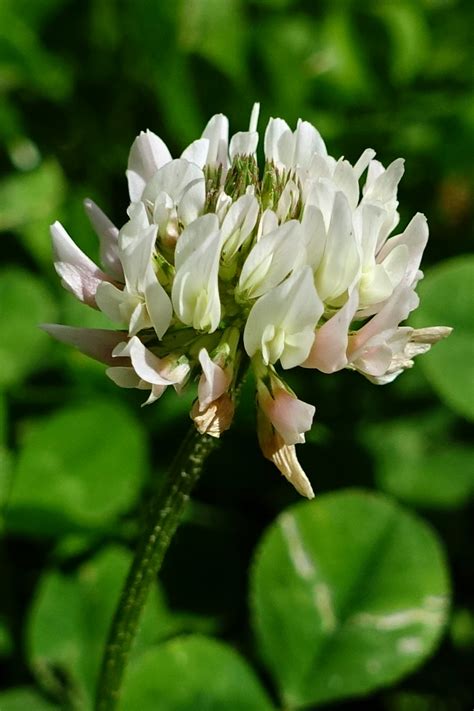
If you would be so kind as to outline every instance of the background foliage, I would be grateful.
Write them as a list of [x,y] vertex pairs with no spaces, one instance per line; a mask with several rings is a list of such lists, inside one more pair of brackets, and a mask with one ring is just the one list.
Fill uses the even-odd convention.
[[[300,456],[318,494],[314,503],[297,503],[297,496],[257,451],[251,387],[244,395],[237,422],[210,463],[166,562],[160,583],[146,613],[124,696],[123,711],[157,709],[165,711],[265,711],[277,708],[378,709],[389,711],[460,711],[471,706],[474,648],[473,571],[469,564],[474,466],[470,424],[474,416],[474,320],[472,302],[474,262],[467,236],[473,209],[472,154],[474,111],[470,84],[470,0],[181,0],[175,3],[152,0],[0,0],[0,228],[3,232],[0,280],[0,493],[1,517],[0,661],[4,669],[0,710],[88,709],[107,623],[130,557],[149,490],[155,487],[188,425],[189,400],[166,395],[157,405],[140,410],[141,394],[120,390],[103,376],[102,367],[48,339],[35,324],[56,320],[75,325],[102,325],[102,319],[61,290],[51,264],[48,224],[60,218],[84,250],[96,258],[97,246],[82,211],[82,199],[89,195],[120,225],[127,202],[124,172],[129,146],[139,130],[149,127],[165,139],[175,156],[201,132],[210,114],[223,111],[236,131],[246,127],[252,102],[262,102],[261,127],[270,115],[311,120],[322,131],[331,153],[354,159],[369,145],[385,163],[402,154],[408,161],[400,192],[402,225],[419,209],[428,215],[431,231],[420,310],[413,316],[413,325],[453,325],[456,332],[392,385],[379,388],[348,372],[331,377],[305,371],[292,377],[299,394],[317,406],[317,421]],[[454,598],[448,612],[448,569]]]

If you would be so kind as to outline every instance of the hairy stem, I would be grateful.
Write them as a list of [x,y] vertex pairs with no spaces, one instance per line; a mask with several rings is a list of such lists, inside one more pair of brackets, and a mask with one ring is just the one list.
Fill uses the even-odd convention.
[[162,488],[153,498],[150,504],[149,516],[137,547],[133,562],[114,616],[105,649],[97,691],[95,711],[113,711],[117,708],[121,685],[131,647],[136,634],[141,614],[151,586],[156,577],[170,542],[180,522],[190,493],[201,473],[206,459],[217,443],[216,439],[206,435],[200,435],[193,426],[184,441],[172,465]]

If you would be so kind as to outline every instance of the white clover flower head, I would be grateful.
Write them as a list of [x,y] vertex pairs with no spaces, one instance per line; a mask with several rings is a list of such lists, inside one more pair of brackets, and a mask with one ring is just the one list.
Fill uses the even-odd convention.
[[281,118],[270,119],[264,135],[264,166],[257,165],[259,104],[252,109],[249,129],[229,137],[229,120],[222,114],[212,117],[200,137],[174,160],[164,142],[151,131],[142,132],[132,144],[127,171],[130,199],[128,219],[119,230],[90,199],[85,202],[86,212],[99,238],[102,270],[83,254],[58,222],[51,227],[55,266],[64,286],[84,303],[105,313],[120,330],[96,330],[47,325],[48,333],[108,365],[107,374],[118,386],[150,391],[146,404],[156,401],[170,384],[178,392],[196,380],[198,396],[190,413],[199,431],[218,438],[231,425],[234,412],[236,389],[249,362],[257,383],[258,437],[263,452],[302,495],[312,498],[313,490],[296,457],[295,445],[304,442],[304,433],[311,428],[315,407],[299,400],[277,371],[301,366],[329,374],[345,368],[357,371],[374,383],[388,383],[413,364],[413,359],[452,331],[444,326],[418,330],[399,325],[418,304],[415,288],[423,273],[418,269],[429,234],[425,217],[418,213],[401,233],[391,236],[399,221],[397,190],[404,168],[400,158],[385,168],[368,148],[354,164],[330,156],[317,129],[300,119],[294,132]]

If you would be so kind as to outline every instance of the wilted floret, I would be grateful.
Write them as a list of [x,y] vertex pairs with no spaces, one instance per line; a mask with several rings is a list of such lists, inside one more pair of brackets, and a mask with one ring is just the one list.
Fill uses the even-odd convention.
[[86,211],[100,240],[103,271],[82,253],[58,222],[51,227],[56,269],[64,284],[79,300],[104,312],[120,330],[92,330],[53,325],[45,327],[52,335],[108,365],[107,374],[118,386],[148,390],[147,404],[157,400],[170,384],[178,393],[192,380],[198,380],[198,397],[190,413],[199,431],[217,437],[232,424],[236,384],[249,361],[257,383],[258,437],[263,452],[301,493],[311,499],[313,490],[296,457],[295,444],[304,442],[304,434],[311,426],[315,407],[299,400],[276,370],[303,366],[329,374],[345,368],[356,370],[373,382],[383,385],[414,364],[413,357],[426,351],[452,329],[439,327],[417,330],[399,325],[419,303],[415,288],[422,275],[419,266],[428,237],[426,218],[417,213],[402,233],[391,236],[399,222],[397,188],[404,169],[400,158],[385,168],[368,148],[354,164],[329,156],[321,136],[311,124],[300,120],[293,132],[283,119],[269,119],[264,138],[265,163],[260,171],[256,161],[258,108],[255,104],[248,131],[236,133],[229,141],[227,117],[216,114],[198,138],[175,160],[162,140],[149,130],[136,137],[130,152],[127,174],[131,202],[126,223],[118,230],[91,200],[85,202]]

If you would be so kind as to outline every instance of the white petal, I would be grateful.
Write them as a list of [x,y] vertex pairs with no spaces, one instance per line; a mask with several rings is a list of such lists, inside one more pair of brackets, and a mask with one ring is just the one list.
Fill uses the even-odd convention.
[[146,307],[151,321],[160,340],[166,332],[171,322],[172,316],[172,306],[170,298],[154,273],[153,269],[150,264],[145,281],[144,295]]
[[[292,275],[281,284],[258,299],[249,313],[244,332],[244,345],[248,355],[252,356],[265,345],[275,356],[267,361],[274,362],[280,357],[284,369],[293,367],[305,361],[310,351],[314,336],[314,331],[324,307],[315,290],[310,267],[304,267]],[[269,339],[274,340],[273,347],[269,346]]]
[[209,140],[209,149],[206,164],[211,166],[215,166],[222,164],[225,171],[228,166],[228,145],[229,123],[227,117],[222,114],[217,114],[211,118],[203,132],[202,137]]
[[356,209],[359,197],[359,187],[358,178],[353,168],[347,160],[339,160],[334,171],[333,179],[336,187],[344,193],[352,210]]
[[159,385],[171,385],[173,381],[161,374],[165,366],[160,358],[156,356],[148,349],[144,346],[138,337],[134,336],[126,343],[120,344],[114,351],[114,355],[119,357],[128,356],[131,360],[133,368],[139,377],[147,383]]
[[111,278],[101,270],[78,248],[64,228],[59,222],[55,222],[50,228],[52,239],[56,271],[61,278],[63,286],[81,301],[92,307],[96,307],[95,297],[98,286],[104,282],[110,282]]
[[120,281],[123,281],[123,271],[118,252],[118,238],[119,230],[92,200],[86,199],[84,202],[85,211],[94,229],[100,240],[100,249],[101,261],[103,265],[109,273]]
[[129,156],[127,174],[130,198],[133,203],[141,199],[146,184],[156,172],[160,168],[173,159],[165,143],[155,134],[148,130],[145,132],[141,132],[132,145]]
[[218,273],[222,239],[216,214],[208,214],[196,220],[183,231],[176,246],[175,259],[176,274],[172,289],[172,301],[175,311],[182,322],[199,330],[203,330],[212,333],[219,325],[221,311],[218,284]]
[[331,302],[336,299],[346,291],[357,275],[360,268],[360,256],[353,230],[352,221],[352,214],[346,196],[341,192],[337,192],[335,196],[331,219],[329,226],[324,253],[316,275],[316,287],[322,300]]
[[204,173],[196,164],[183,159],[175,159],[162,167],[147,184],[143,194],[143,201],[154,204],[160,194],[165,193],[170,197],[177,209],[179,217],[183,224],[187,225],[198,217],[204,208],[206,196]]
[[376,154],[374,150],[369,148],[364,150],[364,151],[354,166],[354,173],[359,180],[363,173],[375,156]]
[[406,245],[409,252],[408,266],[405,275],[405,279],[408,284],[413,283],[419,267],[424,249],[428,240],[429,231],[426,218],[422,213],[417,213],[412,219],[402,234],[393,237],[387,241],[378,256],[378,261],[383,261],[394,249],[400,245]]
[[130,318],[137,305],[139,302],[139,298],[125,290],[120,290],[112,284],[105,282],[98,286],[96,294],[96,300],[98,308],[110,318],[113,322],[123,324],[129,325]]
[[324,220],[320,209],[313,205],[309,205],[305,208],[301,221],[303,236],[303,240],[306,252],[304,256],[307,264],[315,271],[318,267],[321,261],[324,252],[326,241],[326,232],[324,224]]
[[131,240],[126,233],[121,231],[119,235],[119,244],[121,260],[123,267],[127,288],[134,293],[143,294],[146,275],[150,267],[157,234],[157,229],[154,224],[134,236]]
[[257,130],[259,116],[260,110],[260,103],[256,102],[253,105],[250,118],[249,125],[249,132],[256,132]]
[[246,156],[255,155],[257,149],[259,137],[258,133],[256,131],[252,132],[248,131],[249,132],[238,132],[232,136],[229,146],[229,151],[230,159],[232,162],[237,155]]
[[287,123],[283,120],[279,118],[270,118],[265,132],[264,141],[264,151],[266,160],[270,162],[272,161],[277,164],[281,162],[280,155],[279,145],[281,138],[285,133],[289,133],[291,137],[291,131]]
[[[364,195],[364,200],[376,201],[384,204],[389,203],[395,199],[398,185],[404,172],[404,160],[400,158],[392,162],[368,187]],[[377,162],[372,160],[371,166]]]
[[255,298],[267,292],[281,282],[293,269],[303,248],[303,236],[300,223],[294,219],[285,223],[272,232],[265,235],[256,243],[247,258],[243,266],[239,281],[238,290],[249,298]]
[[259,202],[253,194],[245,194],[237,199],[230,207],[222,223],[221,229],[223,244],[222,254],[224,259],[231,259],[237,252],[252,232],[257,222],[259,211]]
[[315,127],[307,121],[298,120],[297,127],[294,135],[295,141],[293,163],[293,167],[301,166],[308,167],[314,152],[324,156],[327,155],[327,150],[324,142],[321,136]]
[[202,169],[206,162],[209,151],[209,139],[205,138],[200,138],[191,143],[183,152],[180,157],[197,165]]

